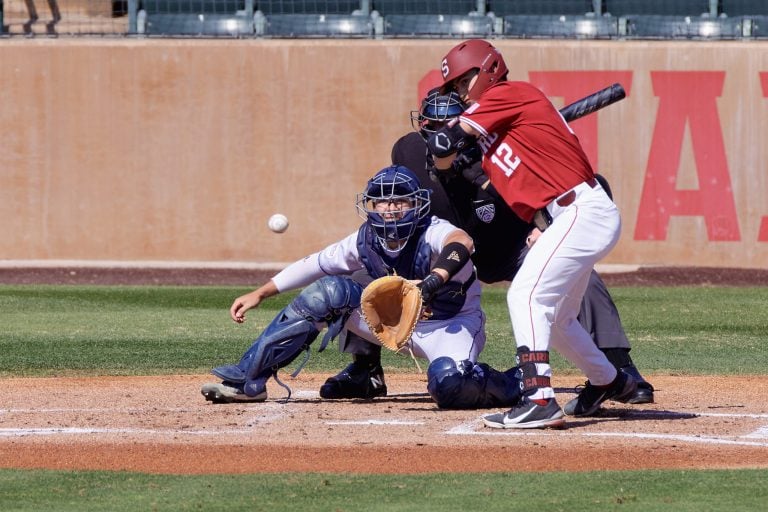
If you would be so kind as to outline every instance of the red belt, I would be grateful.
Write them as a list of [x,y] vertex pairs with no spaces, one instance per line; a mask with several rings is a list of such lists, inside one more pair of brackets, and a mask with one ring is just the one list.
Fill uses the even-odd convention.
[[[572,204],[576,197],[576,192],[572,189],[560,197],[555,201],[558,206],[562,207],[566,207]],[[596,179],[593,178],[585,182],[592,188],[595,188],[598,183]]]

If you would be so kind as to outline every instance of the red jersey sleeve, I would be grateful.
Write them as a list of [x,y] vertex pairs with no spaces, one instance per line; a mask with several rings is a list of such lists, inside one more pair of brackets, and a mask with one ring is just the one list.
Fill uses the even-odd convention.
[[594,172],[577,138],[554,106],[540,90],[526,82],[502,82],[484,91],[479,100],[465,111],[459,119],[482,134],[478,141],[483,153],[483,168],[490,178],[494,186],[517,215],[528,222],[532,220],[534,213],[560,195],[582,182],[594,177]]

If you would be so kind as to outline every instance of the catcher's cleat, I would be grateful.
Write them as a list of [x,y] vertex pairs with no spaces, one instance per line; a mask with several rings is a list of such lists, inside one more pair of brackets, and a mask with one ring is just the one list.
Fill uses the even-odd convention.
[[387,395],[387,388],[384,378],[384,372],[380,365],[371,366],[365,363],[353,362],[337,375],[327,379],[320,389],[320,397],[326,399],[369,399]]
[[525,397],[519,401],[520,402],[507,412],[488,415],[483,417],[483,421],[486,426],[491,428],[512,429],[555,428],[563,428],[565,424],[562,410],[557,402],[554,398],[546,399],[546,405],[542,405]]
[[244,393],[241,385],[225,381],[221,383],[207,383],[202,386],[201,391],[206,400],[215,403],[252,402],[264,402],[267,398],[267,392],[265,391],[255,396],[250,396]]
[[637,387],[637,383],[634,377],[620,370],[612,383],[606,386],[596,386],[587,381],[577,397],[568,402],[563,409],[566,415],[573,416],[591,416],[598,410],[603,402],[610,399],[621,402],[626,402],[635,394]]
[[654,388],[650,383],[645,380],[634,365],[629,365],[621,368],[622,371],[632,376],[637,383],[637,387],[634,393],[622,400],[615,398],[612,400],[630,404],[645,404],[654,402]]

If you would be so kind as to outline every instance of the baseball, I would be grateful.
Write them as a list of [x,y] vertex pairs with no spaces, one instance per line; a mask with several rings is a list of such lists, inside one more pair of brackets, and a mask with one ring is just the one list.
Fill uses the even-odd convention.
[[282,233],[286,231],[289,226],[289,222],[286,216],[278,213],[273,215],[269,218],[268,225],[270,230],[276,233]]

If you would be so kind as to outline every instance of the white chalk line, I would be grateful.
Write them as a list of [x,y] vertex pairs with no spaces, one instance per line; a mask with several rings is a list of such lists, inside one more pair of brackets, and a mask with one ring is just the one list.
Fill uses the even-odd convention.
[[325,425],[375,425],[398,426],[403,426],[424,425],[425,421],[415,421],[393,420],[380,420],[370,419],[368,420],[360,420],[338,421],[326,421]]
[[[23,437],[27,436],[115,434],[120,435],[180,435],[197,436],[250,434],[260,425],[279,422],[285,418],[290,408],[291,402],[270,401],[246,405],[253,414],[248,416],[243,428],[202,430],[80,427],[56,427],[0,428],[0,437]],[[654,433],[610,432],[575,432],[538,430],[501,430],[484,428],[480,419],[458,425],[444,432],[449,435],[506,436],[546,436],[601,437],[668,440],[680,442],[768,447],[768,425],[762,426],[749,434],[725,437]],[[147,414],[168,412],[175,413],[196,413],[211,405],[206,404],[192,408],[166,408],[154,407],[132,408],[52,408],[46,409],[16,408],[0,409],[0,414],[79,413],[119,413]],[[768,414],[650,411],[630,411],[621,417],[678,417],[682,419],[700,417],[710,417],[744,419],[768,419]],[[424,426],[426,421],[366,419],[362,420],[338,420],[324,421],[325,425],[344,426]],[[294,396],[313,399],[318,394],[313,391],[298,391]],[[618,421],[622,418],[605,418]]]
[[37,436],[60,435],[81,435],[104,434],[133,435],[140,434],[159,435],[171,435],[175,436],[184,435],[198,436],[251,434],[254,430],[251,428],[246,429],[210,430],[161,429],[112,428],[91,428],[69,427],[53,427],[49,428],[0,428],[0,437],[18,437]]
[[489,436],[530,437],[538,436],[551,437],[602,437],[648,439],[674,441],[704,444],[714,444],[737,445],[759,447],[768,447],[768,441],[762,442],[741,440],[739,439],[752,437],[751,435],[743,436],[721,437],[688,435],[615,432],[603,432],[599,433],[589,432],[573,432],[563,431],[553,432],[546,430],[506,430],[492,429],[483,427],[480,421],[473,421],[450,429],[446,433],[450,435]]
[[[704,444],[719,444],[761,447],[768,447],[768,425],[760,427],[756,430],[748,434],[737,436],[715,436],[651,433],[621,432],[582,432],[554,431],[536,429],[526,430],[504,429],[491,429],[484,426],[480,418],[451,428],[445,432],[449,435],[506,436],[520,437],[527,436],[539,436],[560,437],[564,436],[577,437],[604,437],[667,440]],[[679,416],[702,417],[722,417],[758,419],[768,418],[768,414],[705,413],[684,413]],[[662,416],[670,416],[670,412],[660,411],[635,411],[623,417]],[[748,441],[741,439],[766,439],[766,442]]]

